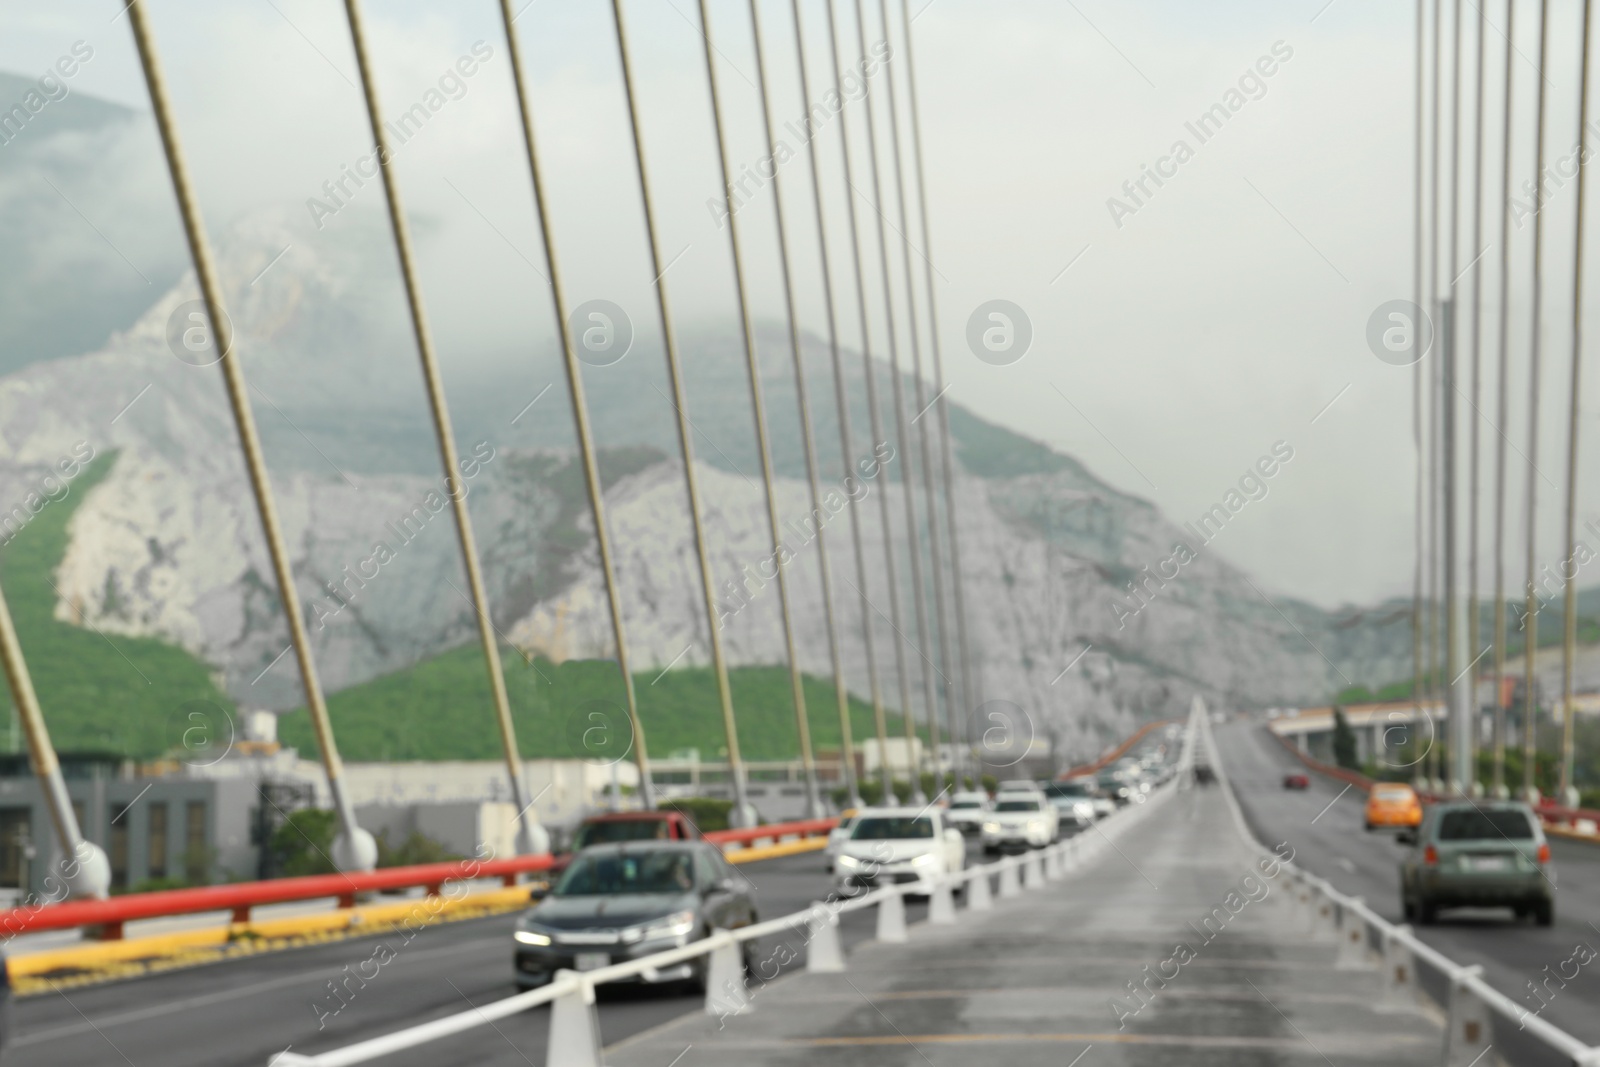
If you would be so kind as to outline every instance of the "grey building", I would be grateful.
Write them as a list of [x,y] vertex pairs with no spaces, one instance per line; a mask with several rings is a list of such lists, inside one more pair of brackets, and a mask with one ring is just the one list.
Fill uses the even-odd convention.
[[[104,849],[110,861],[113,892],[161,881],[201,884],[256,877],[259,852],[250,832],[260,795],[256,781],[137,776],[133,762],[109,755],[64,753],[58,758],[84,836]],[[38,784],[25,755],[0,753],[0,894],[14,898],[46,895],[45,880],[60,849]]]

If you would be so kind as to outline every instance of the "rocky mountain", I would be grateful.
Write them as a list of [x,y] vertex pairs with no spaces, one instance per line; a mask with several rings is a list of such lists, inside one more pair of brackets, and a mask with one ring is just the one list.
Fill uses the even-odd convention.
[[[1315,701],[1350,683],[1381,684],[1409,671],[1409,627],[1401,604],[1343,617],[1259,591],[1245,574],[1206,549],[1201,532],[1167,521],[1152,504],[1107,485],[1074,460],[951,405],[959,475],[954,493],[981,700],[1019,705],[1036,731],[1077,749],[1140,718],[1181,711],[1196,692],[1223,706]],[[22,270],[51,245],[44,229],[29,243],[0,252],[0,271],[48,294],[53,317],[76,322],[52,333],[49,318],[26,318],[26,355],[0,383],[0,527],[10,530],[73,489],[60,464],[72,455],[116,453],[109,474],[78,503],[59,573],[57,618],[106,633],[160,637],[202,658],[241,704],[286,709],[299,703],[298,680],[218,373],[195,330],[196,285],[186,272],[119,319],[106,285],[91,275],[61,292],[47,272]],[[333,249],[307,239],[288,215],[264,210],[215,233],[236,330],[325,684],[332,690],[359,683],[472,639],[471,615],[417,371],[383,230]],[[559,659],[611,656],[611,636],[553,337],[474,360],[494,373],[448,373],[460,449],[474,464],[467,486],[498,625],[508,642]],[[631,646],[638,670],[707,662],[707,621],[699,595],[677,449],[659,350],[643,335],[623,363],[585,371],[605,468]],[[682,337],[714,569],[724,594],[726,648],[734,664],[780,663],[784,654],[775,588],[747,576],[770,553],[744,367],[735,337],[690,329]],[[911,605],[902,494],[913,462],[890,441],[869,441],[863,360],[852,350],[844,361],[858,460],[878,452],[883,471],[859,483],[869,606],[887,703],[900,705],[892,653],[906,657],[914,708],[922,712],[921,657],[911,616],[891,626],[879,497],[888,498],[905,612]],[[767,327],[759,338],[783,515],[798,518],[809,510],[786,335]],[[54,166],[66,173],[72,138],[127,140],[142,117],[98,110],[76,125],[39,133],[31,162],[0,161],[0,219],[18,215]],[[790,530],[797,636],[804,669],[825,676],[829,664],[815,541]],[[828,518],[847,680],[859,696],[869,691],[846,510]],[[804,344],[825,485],[844,490],[827,347],[810,336]],[[874,370],[886,398],[889,367]],[[166,195],[144,177],[131,185]],[[151,160],[123,164],[146,174]]]

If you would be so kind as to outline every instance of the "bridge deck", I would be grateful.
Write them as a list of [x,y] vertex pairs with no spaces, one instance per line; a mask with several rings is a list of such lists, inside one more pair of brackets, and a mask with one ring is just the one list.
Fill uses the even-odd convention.
[[[1377,971],[1336,971],[1333,946],[1313,945],[1290,925],[1279,882],[1261,875],[1241,848],[1219,790],[1179,794],[1164,811],[1137,827],[1084,871],[1017,898],[995,901],[995,911],[961,915],[955,927],[914,926],[907,945],[869,944],[852,953],[843,975],[794,974],[753,990],[750,1011],[727,1018],[688,1016],[609,1048],[605,1058],[610,1067],[778,1064],[968,1066],[976,1062],[1063,1067],[1184,1064],[1415,1064],[1437,1062],[1442,1037],[1438,1019],[1374,1011]],[[1129,993],[1129,983],[1151,990],[1141,999]]]

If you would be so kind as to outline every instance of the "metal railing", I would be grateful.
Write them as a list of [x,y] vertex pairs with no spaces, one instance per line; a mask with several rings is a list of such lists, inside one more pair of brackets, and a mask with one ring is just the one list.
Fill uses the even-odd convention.
[[[553,860],[549,854],[540,855],[477,859],[380,869],[370,872],[338,873],[129,894],[109,898],[26,904],[0,912],[0,939],[49,930],[98,927],[99,940],[120,940],[126,922],[230,910],[234,922],[248,922],[253,907],[334,897],[341,908],[353,907],[359,894],[422,887],[437,897],[445,883],[497,878],[512,886],[520,875],[547,870]],[[757,827],[706,832],[704,838],[736,856],[739,849],[825,835],[838,823],[832,818],[771,824]]]
[[840,915],[876,908],[876,941],[894,943],[907,941],[904,898],[911,895],[928,897],[930,925],[951,925],[957,921],[954,892],[964,888],[967,912],[985,912],[994,906],[990,880],[998,878],[998,897],[1010,898],[1065,877],[1087,864],[1173,795],[1185,783],[1182,775],[1152,791],[1143,802],[1119,810],[1088,831],[1041,849],[914,882],[883,886],[849,898],[816,902],[802,911],[736,929],[714,931],[709,937],[645,957],[584,972],[561,970],[547,985],[485,1005],[341,1048],[313,1055],[283,1052],[269,1060],[270,1067],[338,1067],[366,1063],[548,1004],[552,1006],[546,1061],[547,1067],[601,1067],[601,1047],[595,1001],[595,987],[707,957],[705,1012],[718,1016],[752,1011],[755,1001],[748,988],[740,946],[749,941],[804,928],[807,942],[806,971],[814,973],[839,973],[847,968],[838,930]]

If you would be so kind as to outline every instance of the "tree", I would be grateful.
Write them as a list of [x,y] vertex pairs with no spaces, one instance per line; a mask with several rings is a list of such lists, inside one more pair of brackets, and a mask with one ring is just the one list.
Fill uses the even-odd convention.
[[1340,767],[1352,770],[1360,770],[1357,752],[1356,737],[1348,722],[1342,707],[1335,704],[1333,709],[1334,721],[1332,744],[1335,763]]
[[337,827],[335,813],[329,810],[308,808],[292,812],[284,823],[274,831],[269,845],[273,853],[274,867],[284,877],[330,873],[335,873],[331,852]]

